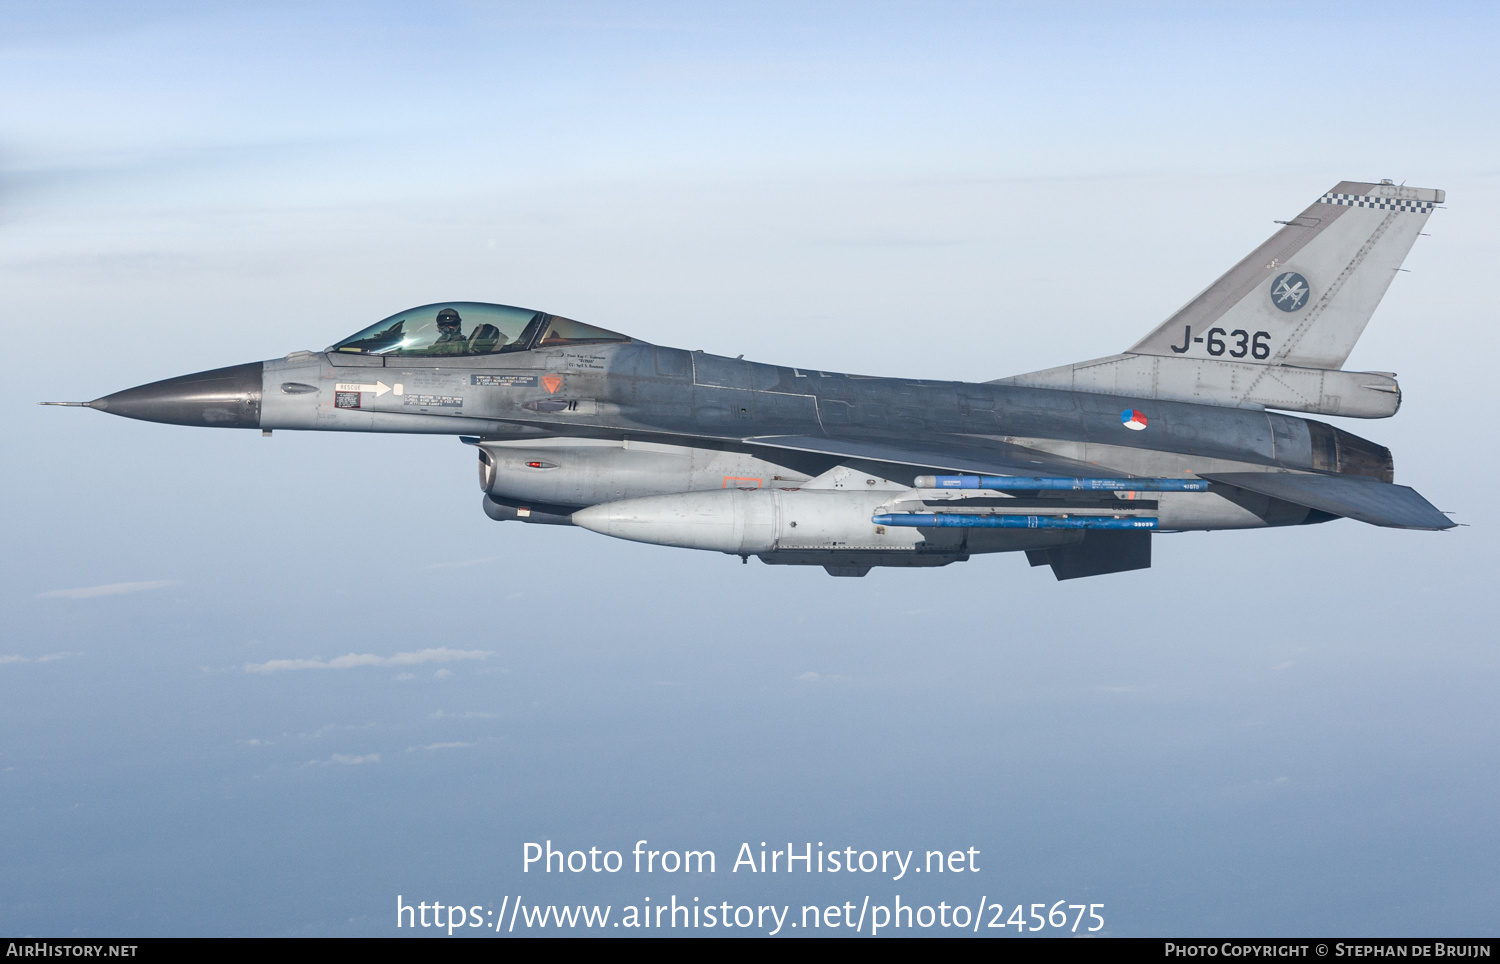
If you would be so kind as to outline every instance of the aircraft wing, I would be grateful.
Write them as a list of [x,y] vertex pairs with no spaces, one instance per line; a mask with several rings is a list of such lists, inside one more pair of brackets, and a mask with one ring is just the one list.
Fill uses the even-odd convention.
[[1358,476],[1280,472],[1268,473],[1230,473],[1202,474],[1206,480],[1234,486],[1284,501],[1383,527],[1434,530],[1451,528],[1456,524],[1412,488]]
[[1112,477],[1119,474],[1096,465],[1035,451],[1025,447],[999,441],[949,436],[935,436],[921,441],[911,440],[890,441],[831,438],[815,436],[761,436],[742,439],[745,444],[770,448],[820,453],[862,460],[947,471],[1016,476]]

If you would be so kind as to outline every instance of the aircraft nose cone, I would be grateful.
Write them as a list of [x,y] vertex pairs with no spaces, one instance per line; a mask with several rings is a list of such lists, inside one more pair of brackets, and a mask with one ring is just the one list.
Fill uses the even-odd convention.
[[91,408],[125,417],[172,424],[238,428],[258,428],[260,423],[263,369],[262,361],[176,377],[117,392],[88,403]]

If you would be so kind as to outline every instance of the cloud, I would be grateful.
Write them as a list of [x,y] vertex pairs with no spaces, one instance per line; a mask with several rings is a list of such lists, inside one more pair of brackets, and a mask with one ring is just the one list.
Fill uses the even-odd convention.
[[67,658],[78,654],[67,652],[58,652],[33,658],[17,655],[6,655],[0,656],[0,665],[31,662],[42,663]]
[[387,657],[370,654],[349,654],[329,660],[315,659],[279,659],[257,664],[245,663],[245,672],[268,673],[290,670],[317,669],[346,669],[370,666],[407,666],[433,662],[442,663],[460,660],[483,660],[494,654],[490,651],[472,650],[467,651],[444,648],[431,648],[412,652],[400,653]]
[[328,734],[341,731],[346,732],[374,728],[378,725],[372,722],[361,725],[328,723],[310,732],[304,732],[297,734],[299,739],[308,740],[320,739]]
[[1273,671],[1279,671],[1284,670],[1296,665],[1296,660],[1287,661],[1277,665],[1270,667]]
[[407,748],[407,752],[412,752],[416,750],[432,751],[441,749],[458,748],[471,748],[478,745],[471,742],[439,742],[420,747],[412,746]]
[[333,754],[329,762],[345,765],[357,765],[367,763],[376,763],[380,762],[380,755],[377,753],[362,755],[340,754]]
[[468,711],[461,713],[449,713],[439,710],[430,714],[429,718],[433,719],[452,718],[475,719],[490,719],[499,718],[500,714],[491,712],[477,711]]
[[157,589],[175,585],[176,580],[159,580],[153,581],[118,583],[86,587],[56,590],[40,593],[37,598],[54,598],[81,599],[132,593]]
[[800,682],[813,683],[825,681],[847,681],[853,678],[848,676],[835,674],[822,674],[812,671],[808,671],[794,677],[794,681]]

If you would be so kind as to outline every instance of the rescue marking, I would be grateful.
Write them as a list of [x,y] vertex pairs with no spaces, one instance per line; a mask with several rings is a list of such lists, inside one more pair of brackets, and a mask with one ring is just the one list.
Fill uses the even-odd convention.
[[[391,387],[380,381],[374,384],[344,383],[336,383],[335,388],[336,392],[372,392],[378,397],[392,390]],[[398,386],[397,394],[401,394]]]

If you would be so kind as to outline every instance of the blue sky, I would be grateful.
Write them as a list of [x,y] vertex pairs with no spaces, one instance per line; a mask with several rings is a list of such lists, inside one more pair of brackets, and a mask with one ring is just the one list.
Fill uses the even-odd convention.
[[[389,934],[395,895],[497,906],[506,893],[557,901],[917,899],[1102,902],[1113,934],[1492,934],[1496,899],[1495,512],[1488,496],[1498,180],[1494,10],[1481,4],[1397,5],[923,5],[17,4],[0,9],[0,293],[13,360],[0,387],[3,642],[0,647],[0,930],[15,934]],[[1346,522],[1294,530],[1161,537],[1153,570],[1064,584],[1010,556],[854,580],[485,519],[469,450],[448,439],[192,430],[34,406],[38,399],[86,399],[161,377],[321,347],[408,305],[465,298],[534,306],[666,344],[833,370],[981,380],[1106,354],[1129,345],[1338,179],[1386,177],[1449,190],[1349,364],[1400,373],[1406,397],[1395,420],[1340,426],[1393,447],[1398,476],[1470,526],[1442,534],[1389,532]],[[639,839],[731,855],[742,841],[786,840],[863,848],[981,848],[986,868],[970,881],[540,879],[520,872],[523,841],[627,849]]]

